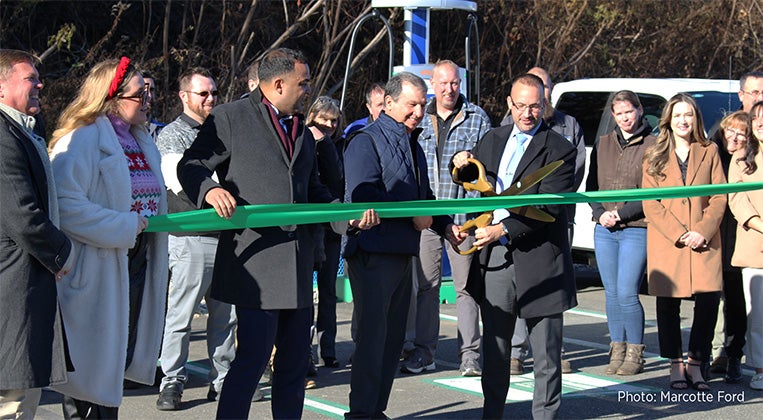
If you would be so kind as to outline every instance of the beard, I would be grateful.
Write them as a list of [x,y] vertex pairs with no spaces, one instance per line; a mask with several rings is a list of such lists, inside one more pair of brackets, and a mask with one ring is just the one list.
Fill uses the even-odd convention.
[[203,103],[199,104],[189,103],[189,109],[194,113],[199,116],[203,119],[205,119],[209,116],[210,112],[209,110],[204,108]]

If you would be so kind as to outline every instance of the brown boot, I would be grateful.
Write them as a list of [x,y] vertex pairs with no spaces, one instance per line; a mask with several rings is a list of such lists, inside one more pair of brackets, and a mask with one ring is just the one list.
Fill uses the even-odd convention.
[[645,346],[644,344],[627,344],[627,352],[623,363],[617,370],[617,375],[634,375],[643,371],[644,369],[644,363],[643,354]]
[[614,375],[623,363],[625,358],[626,350],[626,342],[610,342],[610,349],[609,353],[610,357],[610,362],[605,371],[606,374]]

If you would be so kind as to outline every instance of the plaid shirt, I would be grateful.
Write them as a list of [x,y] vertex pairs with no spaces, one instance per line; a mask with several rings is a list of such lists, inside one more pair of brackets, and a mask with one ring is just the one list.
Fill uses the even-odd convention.
[[[418,139],[427,159],[428,174],[431,188],[437,199],[450,199],[463,198],[467,195],[462,187],[453,183],[449,168],[450,159],[456,153],[463,150],[471,150],[476,144],[491,128],[490,120],[484,110],[477,106],[468,102],[462,95],[461,100],[463,105],[453,120],[446,139],[438,141],[445,141],[441,163],[437,159],[438,127],[435,99],[434,98],[428,103],[425,115],[420,126],[423,130]],[[462,225],[466,219],[464,214],[453,215],[455,224]],[[474,193],[469,197],[477,197]]]

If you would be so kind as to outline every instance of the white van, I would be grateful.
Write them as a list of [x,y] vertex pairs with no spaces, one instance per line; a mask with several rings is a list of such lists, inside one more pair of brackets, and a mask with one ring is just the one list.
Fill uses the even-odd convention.
[[[727,113],[739,109],[741,105],[737,94],[739,86],[739,80],[700,79],[671,79],[600,78],[596,79],[583,79],[560,83],[554,86],[552,93],[552,102],[557,109],[576,118],[584,132],[587,153],[586,166],[586,178],[588,174],[591,149],[600,136],[612,131],[616,126],[611,114],[611,96],[616,92],[622,90],[631,90],[638,94],[646,117],[652,127],[657,128],[663,107],[669,99],[677,93],[687,93],[697,101],[701,111],[706,130],[708,130]],[[575,229],[572,247],[576,262],[586,263],[594,265],[593,244],[594,224],[590,206],[584,202],[577,205],[575,220]],[[579,190],[585,192],[585,179]]]

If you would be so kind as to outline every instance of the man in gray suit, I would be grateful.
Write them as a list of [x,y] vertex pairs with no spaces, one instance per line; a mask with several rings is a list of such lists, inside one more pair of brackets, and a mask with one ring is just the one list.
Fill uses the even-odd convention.
[[[532,411],[534,419],[551,419],[557,416],[561,402],[561,357],[563,312],[577,305],[575,283],[567,231],[566,205],[548,205],[540,208],[554,218],[553,222],[539,221],[500,209],[493,211],[492,225],[475,230],[475,244],[481,251],[478,258],[474,258],[467,286],[473,296],[480,296],[483,325],[483,365],[482,387],[484,396],[483,418],[502,418],[509,386],[511,338],[517,316],[526,319],[535,362],[535,384]],[[544,109],[543,82],[536,75],[524,74],[513,82],[509,102],[514,123],[491,131],[470,151],[462,151],[453,156],[452,163],[459,170],[458,179],[468,181],[476,179],[477,170],[466,159],[472,156],[483,163],[490,182],[499,193],[531,173],[558,160],[565,163],[524,193],[528,194],[572,192],[574,180],[575,149],[564,137],[549,129],[541,118]]]
[[43,86],[35,67],[38,59],[25,51],[2,49],[0,53],[0,195],[3,199],[0,209],[0,305],[3,313],[0,325],[0,418],[34,418],[41,394],[41,388],[52,384],[65,382],[67,367],[71,367],[66,352],[57,297],[56,282],[69,272],[73,265],[74,255],[71,242],[58,228],[58,207],[52,173],[44,139],[34,134],[35,115],[40,111],[39,92]]
[[[305,126],[301,112],[305,97],[310,93],[310,72],[304,56],[300,52],[280,47],[266,54],[261,61],[259,71],[260,85],[246,98],[215,107],[202,125],[196,139],[178,164],[178,179],[189,198],[199,207],[213,207],[221,217],[230,218],[238,205],[331,202],[333,197],[318,178],[314,139]],[[218,418],[247,418],[256,385],[270,357],[272,346],[276,345],[272,383],[272,413],[274,418],[301,418],[308,359],[306,355],[310,337],[314,238],[308,225],[227,230],[220,232],[210,295],[215,299],[235,305],[238,321],[236,354],[222,387],[217,414]],[[378,222],[367,211],[365,218],[350,222],[355,227],[366,228]],[[219,182],[211,177],[216,170]]]

